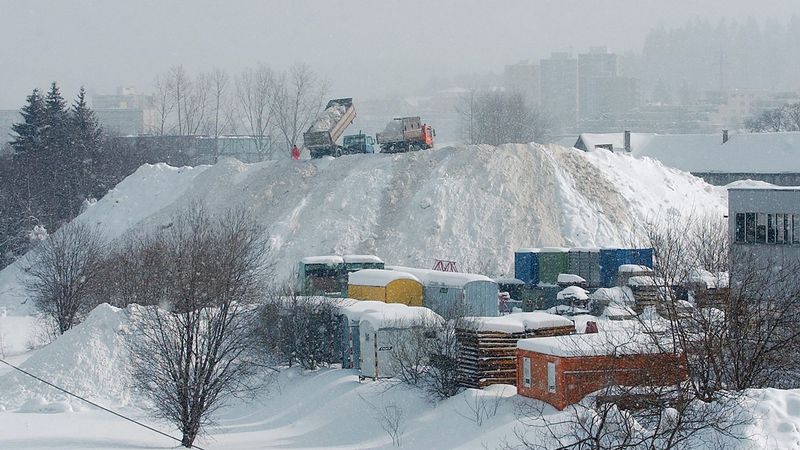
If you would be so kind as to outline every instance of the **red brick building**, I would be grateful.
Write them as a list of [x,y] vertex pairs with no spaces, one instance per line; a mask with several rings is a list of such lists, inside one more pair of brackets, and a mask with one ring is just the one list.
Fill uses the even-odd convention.
[[682,355],[664,352],[652,343],[646,335],[635,338],[609,333],[586,334],[523,339],[518,342],[517,355],[517,394],[544,401],[561,410],[571,404],[577,403],[588,394],[610,386],[663,386],[677,383],[687,378],[685,359]]

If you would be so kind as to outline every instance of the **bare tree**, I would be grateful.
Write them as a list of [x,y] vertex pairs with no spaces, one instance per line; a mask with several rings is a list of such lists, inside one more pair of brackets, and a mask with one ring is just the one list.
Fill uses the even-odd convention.
[[215,160],[219,158],[219,136],[229,129],[232,124],[232,117],[230,103],[230,95],[229,88],[230,82],[227,74],[223,69],[216,68],[211,73],[206,76],[209,81],[210,89],[210,97],[209,101],[210,115],[203,133],[214,137],[214,152]]
[[168,288],[156,306],[142,308],[135,335],[130,344],[132,378],[135,388],[154,403],[154,414],[175,424],[182,433],[182,444],[188,448],[210,422],[214,412],[232,396],[251,393],[255,385],[258,365],[251,357],[253,353],[256,310],[252,305],[264,295],[263,283],[268,279],[271,267],[264,258],[268,253],[261,228],[243,211],[232,211],[217,217],[212,217],[200,207],[195,206],[174,218],[171,226],[152,236],[165,253],[163,269],[169,282]]
[[550,126],[548,121],[540,111],[526,104],[524,95],[516,92],[492,91],[472,91],[464,96],[456,107],[456,111],[459,115],[463,137],[470,144],[483,144],[498,145],[506,143],[527,143],[535,141],[544,142],[547,138]]
[[88,311],[97,304],[97,298],[100,264],[103,258],[104,244],[100,233],[86,225],[78,222],[71,222],[60,229],[38,245],[33,254],[33,263],[23,281],[33,300],[35,306],[46,318],[52,321],[54,330],[58,334],[62,334],[77,324]]
[[374,413],[382,429],[391,437],[393,445],[397,447],[401,446],[401,439],[405,430],[405,411],[394,402],[382,402],[379,406],[373,403],[363,396],[359,394],[359,396],[370,408]]
[[185,123],[186,109],[186,98],[191,87],[191,80],[181,65],[170,68],[169,75],[169,81],[170,91],[173,95],[173,99],[177,112],[177,135],[188,134],[188,128]]
[[324,82],[320,80],[310,67],[304,64],[295,64],[286,72],[277,77],[272,98],[276,123],[276,127],[281,134],[287,146],[287,151],[297,144],[302,134],[316,118],[322,109],[327,88]]
[[274,94],[275,76],[271,69],[264,65],[260,65],[254,68],[245,69],[236,80],[236,93],[238,108],[243,119],[245,128],[254,139],[256,152],[261,160],[265,159],[272,144],[272,135],[274,120],[272,95]]
[[772,132],[795,131],[800,131],[800,102],[797,102],[762,111],[749,119],[745,120],[745,129],[750,132]]
[[172,113],[175,108],[174,95],[172,91],[172,84],[169,75],[158,75],[155,80],[154,85],[154,107],[157,116],[158,124],[154,132],[162,136],[167,132],[167,124]]

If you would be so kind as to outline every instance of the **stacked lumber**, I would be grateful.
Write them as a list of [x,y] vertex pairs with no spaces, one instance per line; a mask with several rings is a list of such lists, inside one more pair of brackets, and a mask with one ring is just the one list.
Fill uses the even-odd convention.
[[513,314],[506,316],[490,318],[471,318],[465,321],[465,325],[456,329],[456,336],[458,345],[457,362],[459,385],[470,388],[481,388],[495,384],[516,384],[516,358],[517,340],[529,338],[572,334],[576,331],[574,325],[569,319],[551,314],[537,312]]

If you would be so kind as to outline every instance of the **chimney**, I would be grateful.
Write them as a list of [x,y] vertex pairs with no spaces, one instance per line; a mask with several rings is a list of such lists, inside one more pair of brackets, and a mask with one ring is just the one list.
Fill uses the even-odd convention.
[[728,130],[726,129],[724,130],[722,130],[722,142],[723,144],[727,142],[729,139]]
[[631,132],[629,131],[624,131],[624,149],[627,153],[631,151]]

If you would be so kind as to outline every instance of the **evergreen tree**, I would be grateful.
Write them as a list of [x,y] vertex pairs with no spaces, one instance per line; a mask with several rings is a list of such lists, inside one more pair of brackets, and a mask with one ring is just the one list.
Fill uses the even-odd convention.
[[104,193],[104,183],[100,172],[102,141],[102,131],[93,112],[87,103],[85,90],[82,86],[70,112],[70,140],[72,148],[71,160],[74,164],[75,175],[79,175],[77,190],[81,197],[81,203],[85,197],[98,197]]
[[41,143],[41,138],[45,123],[45,105],[44,100],[38,89],[34,89],[32,93],[28,96],[26,105],[22,107],[20,111],[23,121],[12,125],[12,130],[15,135],[12,140],[11,145],[15,158],[23,158],[27,156],[32,155],[38,150]]

